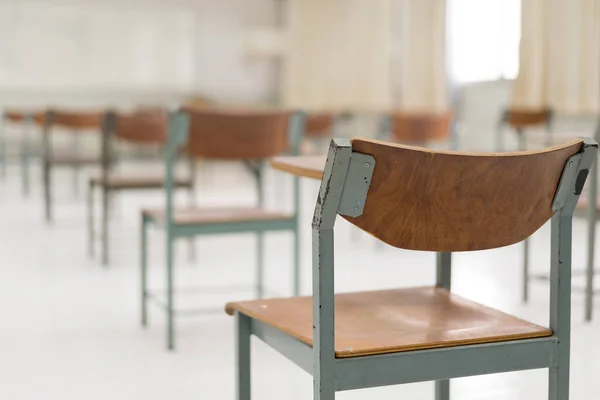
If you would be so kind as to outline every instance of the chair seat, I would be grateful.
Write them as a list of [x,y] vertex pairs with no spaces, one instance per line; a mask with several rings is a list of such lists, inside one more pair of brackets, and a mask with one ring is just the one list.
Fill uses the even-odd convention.
[[[262,221],[288,220],[294,217],[293,214],[287,213],[269,211],[258,208],[183,208],[174,210],[174,223],[177,225],[192,225],[215,224]],[[142,214],[156,221],[163,221],[165,218],[165,210],[164,209],[143,209]]]
[[[483,343],[551,336],[553,331],[465,299],[441,288],[427,287],[341,294],[335,295],[335,353],[338,358],[350,357]],[[232,303],[227,304],[226,310],[230,315],[237,311],[278,329],[292,336],[306,344],[312,346],[312,297],[296,297]]]
[[73,166],[80,165],[93,165],[102,163],[100,157],[96,156],[82,156],[75,154],[52,154],[49,160],[50,164],[57,165]]
[[[105,186],[111,189],[147,189],[160,188],[164,187],[165,181],[164,177],[160,176],[154,176],[130,174],[126,175],[122,174],[113,174],[108,176],[106,186],[101,176],[95,176],[89,179],[89,183],[94,186]],[[191,179],[179,178],[174,179],[174,186],[179,187],[189,187],[193,185]]]

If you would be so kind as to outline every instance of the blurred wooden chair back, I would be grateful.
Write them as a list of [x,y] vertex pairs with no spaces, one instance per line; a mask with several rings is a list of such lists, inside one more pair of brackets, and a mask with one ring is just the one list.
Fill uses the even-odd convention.
[[99,111],[78,111],[56,110],[50,110],[46,112],[45,120],[47,127],[60,127],[71,130],[92,130],[96,129],[100,130],[102,124],[103,112]]
[[399,113],[390,114],[390,131],[392,139],[400,143],[422,145],[432,141],[448,139],[450,134],[451,113],[445,113],[437,114],[433,113],[429,114],[423,113]]
[[504,111],[504,119],[507,124],[516,129],[529,127],[539,125],[547,125],[553,117],[553,112],[549,109],[526,109],[510,108]]
[[139,111],[131,113],[116,113],[110,112],[105,115],[104,126],[105,131],[111,130],[114,135],[115,139],[136,144],[163,144],[166,142],[167,132],[168,116],[165,110]]
[[305,126],[305,136],[308,138],[314,138],[331,137],[333,133],[333,129],[335,124],[336,115],[333,113],[309,113],[306,115]]
[[189,117],[189,127],[187,145],[187,150],[191,156],[215,159],[265,159],[290,150],[296,146],[296,138],[288,138],[289,128],[292,112],[288,111],[251,111],[247,112],[216,110],[205,110],[186,108],[185,112]]

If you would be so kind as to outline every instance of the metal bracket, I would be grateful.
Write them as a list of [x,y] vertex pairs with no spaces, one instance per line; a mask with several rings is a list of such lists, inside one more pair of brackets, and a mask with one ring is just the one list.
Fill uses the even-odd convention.
[[569,196],[573,194],[574,184],[577,178],[576,176],[579,169],[579,165],[582,158],[582,153],[577,153],[569,158],[565,164],[552,205],[552,211],[555,212],[564,207]]
[[338,210],[339,214],[351,217],[357,217],[362,215],[375,166],[375,159],[373,156],[355,152],[352,152],[344,186]]

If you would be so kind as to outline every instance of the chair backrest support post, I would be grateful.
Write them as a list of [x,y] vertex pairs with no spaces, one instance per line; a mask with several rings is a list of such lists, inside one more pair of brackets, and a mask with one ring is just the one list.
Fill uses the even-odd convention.
[[334,235],[333,230],[351,157],[352,147],[349,141],[340,139],[332,139],[312,222],[313,258],[313,345],[314,381],[315,398],[319,398],[317,391],[328,390],[322,386],[332,381],[335,373],[334,296]]

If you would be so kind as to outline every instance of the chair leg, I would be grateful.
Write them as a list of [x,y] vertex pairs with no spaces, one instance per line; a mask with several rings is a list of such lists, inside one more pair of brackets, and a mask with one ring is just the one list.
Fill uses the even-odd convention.
[[[189,251],[188,258],[189,262],[193,262],[196,261],[196,241],[194,236],[192,236],[188,239],[189,241]],[[190,206],[194,207],[195,203],[195,194],[193,186],[189,191],[190,201]]]
[[300,236],[298,231],[298,227],[296,224],[296,228],[294,231],[294,264],[293,269],[294,267],[293,274],[293,296],[299,296],[301,291],[301,286],[300,279],[301,281],[300,266]]
[[47,223],[52,222],[52,196],[51,191],[52,193],[51,186],[51,168],[49,162],[44,162],[43,169],[44,198],[45,206],[45,218]]
[[595,246],[595,226],[596,222],[595,218],[588,221],[588,245],[586,273],[585,313],[585,321],[592,321],[593,308],[594,286],[594,260],[595,252],[594,254]]
[[264,242],[264,236],[263,232],[257,232],[257,245],[256,252],[257,250],[256,269],[256,275],[255,290],[256,298],[260,299],[264,297]]
[[236,343],[236,400],[251,400],[251,361],[251,321],[249,317],[243,314],[237,313],[236,316],[237,334]]
[[523,242],[523,281],[522,296],[523,302],[528,302],[529,296],[529,277],[530,279],[529,272],[529,239],[525,239]]
[[90,257],[94,257],[94,239],[95,234],[94,221],[94,203],[93,199],[94,195],[94,187],[91,183],[88,185],[87,202],[87,214],[88,236],[88,252]]
[[449,400],[450,398],[450,380],[439,380],[435,382],[435,400]]
[[107,266],[109,262],[109,235],[108,231],[109,217],[109,207],[110,197],[112,193],[109,189],[103,186],[102,211],[102,227],[101,252],[102,250],[101,259],[102,265]]
[[562,365],[556,368],[549,368],[549,387],[548,396],[549,400],[569,400],[569,366],[567,362],[567,365]]
[[173,248],[173,241],[172,234],[167,230],[166,262],[167,272],[167,347],[169,350],[173,350],[175,346],[174,335],[174,307],[173,284],[173,265],[174,261]]
[[140,256],[141,270],[141,321],[143,326],[146,327],[148,323],[147,304],[148,291],[147,286],[147,228],[148,222],[145,216],[142,214],[141,229],[141,244],[140,248],[141,252]]

